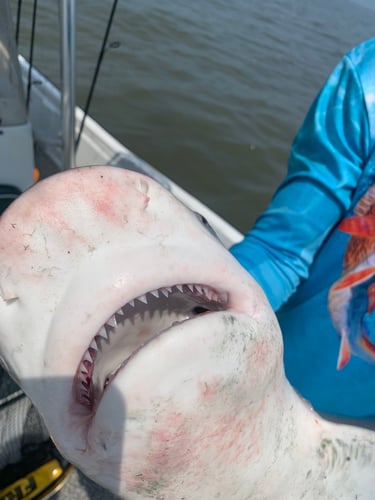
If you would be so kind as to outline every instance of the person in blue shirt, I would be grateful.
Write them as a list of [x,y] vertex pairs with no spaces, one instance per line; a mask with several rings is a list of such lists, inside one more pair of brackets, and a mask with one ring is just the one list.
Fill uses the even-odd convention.
[[277,190],[270,204],[241,242],[233,246],[230,251],[262,287],[277,314],[283,334],[285,368],[287,377],[300,394],[308,400],[317,411],[339,417],[375,419],[375,301],[375,39],[371,39],[354,48],[340,61],[315,99],[292,145],[286,177]]

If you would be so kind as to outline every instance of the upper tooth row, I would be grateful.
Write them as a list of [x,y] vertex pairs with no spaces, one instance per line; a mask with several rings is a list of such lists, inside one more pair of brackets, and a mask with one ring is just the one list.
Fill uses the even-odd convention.
[[[174,285],[174,289],[175,288],[182,293],[184,293],[183,286],[186,286],[193,293],[197,293],[209,300],[214,301],[219,301],[219,295],[213,290],[209,288],[202,285],[190,284],[186,285]],[[150,294],[156,298],[163,296],[167,298],[173,292],[172,287],[164,287],[157,289],[141,295],[127,303],[132,307],[135,307],[135,301],[137,300],[147,305],[148,303],[148,299],[147,295]],[[107,320],[105,325],[116,327],[118,323],[115,315],[124,316],[125,313],[122,307],[116,311],[117,312]],[[108,334],[104,327],[97,333],[107,340]]]
[[[164,287],[151,291],[146,294],[143,294],[132,300],[127,303],[134,308],[136,299],[137,300],[145,304],[148,304],[148,299],[147,295],[150,294],[157,298],[158,298],[162,295],[167,298],[172,292],[172,287]],[[203,295],[210,300],[217,300],[218,298],[217,294],[211,290],[201,285],[196,285],[188,284],[186,285],[193,294],[197,292],[201,295]],[[113,327],[117,326],[117,322],[114,314],[106,323]],[[183,285],[175,285],[175,288],[183,294]],[[119,315],[124,315],[123,309],[121,308],[115,313]]]

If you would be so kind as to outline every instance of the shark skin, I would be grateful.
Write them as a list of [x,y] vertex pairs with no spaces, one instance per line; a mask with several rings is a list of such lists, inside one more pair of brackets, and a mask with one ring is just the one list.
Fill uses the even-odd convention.
[[375,455],[375,433],[370,430],[329,422],[320,417],[290,386],[284,375],[282,338],[277,321],[261,289],[213,235],[205,223],[156,182],[136,173],[113,167],[83,167],[61,173],[40,182],[20,196],[0,218],[0,354],[2,363],[35,404],[61,453],[96,482],[128,500],[264,499],[373,499]]

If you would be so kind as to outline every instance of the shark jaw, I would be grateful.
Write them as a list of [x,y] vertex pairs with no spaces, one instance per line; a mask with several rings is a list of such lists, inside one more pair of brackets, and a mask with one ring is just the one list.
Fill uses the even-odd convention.
[[95,412],[105,390],[117,374],[137,352],[154,339],[169,329],[203,314],[226,310],[229,302],[229,296],[227,292],[219,291],[208,285],[196,284],[178,284],[149,291],[131,300],[112,314],[95,335],[83,355],[76,372],[73,383],[73,396],[76,403],[84,408],[90,413]]

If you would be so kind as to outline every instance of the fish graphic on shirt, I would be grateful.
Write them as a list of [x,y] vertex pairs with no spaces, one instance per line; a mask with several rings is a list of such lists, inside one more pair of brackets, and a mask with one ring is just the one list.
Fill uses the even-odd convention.
[[[342,220],[338,226],[339,230],[350,235],[343,261],[343,274],[330,288],[328,300],[328,305],[333,323],[341,338],[337,368],[341,369],[348,363],[352,354],[357,356],[375,365],[375,322],[372,328],[370,313],[375,309],[375,183],[367,191],[355,207],[353,215]],[[373,339],[371,339],[371,329],[373,333]]]

